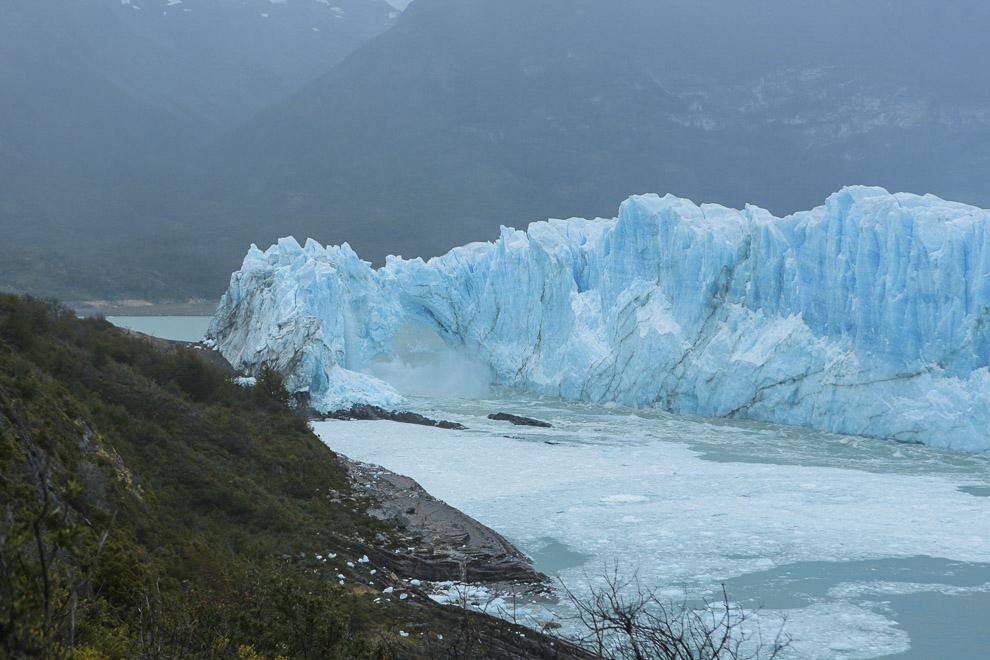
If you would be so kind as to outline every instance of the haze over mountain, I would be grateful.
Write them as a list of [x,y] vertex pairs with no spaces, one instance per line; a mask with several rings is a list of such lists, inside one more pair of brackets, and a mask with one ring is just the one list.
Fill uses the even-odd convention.
[[145,195],[192,153],[239,126],[266,107],[285,98],[333,66],[349,52],[389,26],[399,12],[382,0],[0,0],[0,182],[0,225],[8,246],[0,267],[5,282],[38,282],[42,289],[53,284],[52,273],[39,272],[54,260],[38,258],[52,242],[68,248],[59,266],[73,269],[62,278],[92,280],[87,286],[100,287],[99,280],[112,275],[98,272],[97,252],[116,252],[121,237],[133,241],[143,220],[128,205],[128,194]]
[[364,256],[380,260],[387,254],[432,256],[462,242],[495,238],[499,224],[518,226],[547,217],[614,215],[618,202],[634,192],[669,192],[703,201],[762,204],[779,214],[814,205],[845,184],[863,183],[942,196],[984,206],[990,205],[990,77],[984,31],[990,20],[990,6],[979,1],[854,0],[615,0],[415,0],[392,27],[312,83],[190,159],[173,160],[166,174],[126,192],[127,212],[116,214],[113,254],[136,291],[217,292],[251,241],[264,245],[287,233],[333,243],[348,241]]

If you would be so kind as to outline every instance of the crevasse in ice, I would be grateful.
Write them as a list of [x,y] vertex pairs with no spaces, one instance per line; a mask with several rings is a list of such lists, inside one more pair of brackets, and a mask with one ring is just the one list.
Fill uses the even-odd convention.
[[391,386],[365,373],[374,360],[390,357],[393,336],[406,324],[422,325],[488,364],[497,383],[572,399],[657,407],[682,414],[737,417],[969,450],[990,450],[990,212],[928,195],[892,194],[880,188],[849,187],[829,197],[824,206],[780,218],[752,205],[740,210],[647,194],[626,199],[614,220],[554,220],[532,223],[526,231],[503,228],[496,242],[469,244],[431,260],[391,258],[378,270],[360,259],[347,244],[329,247],[283,239],[263,253],[253,245],[223,298],[209,335],[237,368],[252,372],[269,363],[287,374],[291,388],[309,392],[316,407],[329,410],[358,402],[401,407],[403,399]]

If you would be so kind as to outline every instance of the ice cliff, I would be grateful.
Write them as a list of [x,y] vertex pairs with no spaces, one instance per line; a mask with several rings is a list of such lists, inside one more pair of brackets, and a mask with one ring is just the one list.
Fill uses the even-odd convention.
[[976,451],[990,450],[990,212],[926,195],[892,194],[880,188],[849,187],[831,196],[823,207],[781,218],[751,205],[741,211],[650,194],[627,199],[614,220],[554,220],[534,223],[525,231],[503,228],[497,242],[466,245],[432,260],[391,258],[376,270],[346,246],[329,247],[283,239],[263,253],[253,245],[223,298],[210,333],[227,359],[248,372],[270,363],[288,375],[291,388],[308,391],[316,405],[327,410],[361,402],[397,407],[403,400],[391,386],[367,374],[374,361],[390,358],[396,333],[410,324],[427,328],[488,364],[496,383],[572,399],[657,407],[682,414],[737,417]]

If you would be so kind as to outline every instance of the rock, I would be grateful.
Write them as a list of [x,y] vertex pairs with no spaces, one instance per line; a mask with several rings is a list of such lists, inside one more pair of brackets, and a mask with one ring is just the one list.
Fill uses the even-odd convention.
[[343,409],[326,414],[325,418],[345,421],[362,420],[383,420],[427,426],[451,430],[463,430],[467,428],[461,424],[442,420],[434,420],[419,414],[408,411],[389,411],[381,407],[364,404],[356,404],[347,409]]
[[545,591],[549,582],[547,577],[535,570],[530,559],[499,534],[464,513],[433,497],[411,478],[388,471],[381,467],[353,461],[337,454],[347,468],[354,493],[371,500],[368,514],[404,527],[419,540],[414,547],[405,547],[380,558],[382,565],[386,565],[400,575],[430,581],[451,581],[482,583],[504,591],[533,594]]
[[498,421],[506,421],[515,425],[548,428],[552,428],[552,424],[535,419],[502,412],[488,415],[488,419]]

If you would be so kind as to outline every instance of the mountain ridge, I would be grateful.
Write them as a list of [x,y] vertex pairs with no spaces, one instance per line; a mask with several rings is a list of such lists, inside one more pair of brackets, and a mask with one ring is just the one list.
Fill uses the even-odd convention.
[[[753,201],[779,214],[806,208],[845,184],[868,183],[899,190],[918,190],[987,206],[990,193],[976,175],[989,158],[990,97],[961,74],[944,69],[945,53],[931,61],[911,52],[952,35],[974,3],[963,0],[922,28],[929,13],[923,2],[898,3],[901,19],[890,2],[830,3],[827,9],[807,9],[815,3],[706,3],[625,1],[602,9],[589,2],[509,2],[416,0],[391,30],[362,47],[329,73],[208,150],[183,185],[175,216],[195,217],[208,207],[210,220],[247,242],[266,243],[291,232],[334,244],[347,241],[378,264],[389,254],[430,257],[465,242],[495,238],[499,224],[517,226],[549,217],[606,215],[629,194],[659,190],[730,205]],[[886,23],[905,34],[892,53],[863,42]],[[974,47],[964,32],[950,48],[965,54]],[[705,39],[720,42],[722,56],[709,55]],[[692,41],[692,25],[706,37]],[[863,24],[843,25],[854,16]]]

